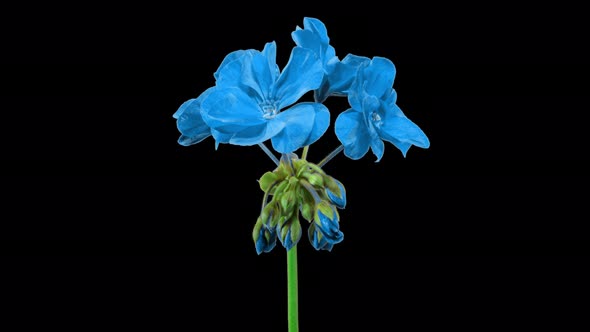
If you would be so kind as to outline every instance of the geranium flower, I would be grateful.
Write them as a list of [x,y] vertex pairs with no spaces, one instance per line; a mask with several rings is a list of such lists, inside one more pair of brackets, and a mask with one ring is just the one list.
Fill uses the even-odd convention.
[[213,88],[209,88],[198,97],[189,100],[183,103],[173,115],[173,118],[177,119],[177,127],[181,135],[177,142],[184,146],[195,145],[211,135],[211,131],[208,125],[203,120],[201,114],[201,101],[208,96],[212,89]]
[[397,94],[392,87],[395,75],[395,67],[390,60],[380,57],[375,57],[369,62],[364,64],[359,68],[357,77],[349,92],[348,98],[351,108],[340,114],[336,120],[335,125],[336,136],[344,146],[344,154],[351,159],[360,159],[367,153],[370,147],[377,158],[377,162],[382,158],[384,151],[384,145],[383,140],[390,142],[400,150],[405,157],[408,150],[413,145],[423,148],[428,148],[430,144],[428,138],[419,127],[406,117],[402,111],[396,104]]
[[276,43],[266,43],[263,52],[255,50],[237,51],[229,54],[215,74],[216,85],[201,103],[201,114],[205,123],[212,129],[212,134],[217,142],[248,146],[258,144],[270,139],[275,150],[280,153],[289,153],[314,142],[322,136],[329,126],[330,118],[328,109],[320,103],[304,102],[293,105],[307,92],[316,89],[320,86],[323,76],[322,66],[317,56],[310,50],[299,47],[293,48],[288,62],[281,73],[276,63]]

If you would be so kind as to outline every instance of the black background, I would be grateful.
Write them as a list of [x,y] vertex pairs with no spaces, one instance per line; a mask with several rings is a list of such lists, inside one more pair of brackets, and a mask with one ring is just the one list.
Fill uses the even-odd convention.
[[[563,326],[581,319],[575,300],[588,293],[581,273],[586,262],[588,159],[586,120],[590,66],[585,46],[587,25],[578,8],[493,6],[404,8],[393,6],[391,10],[374,6],[337,11],[281,10],[273,15],[245,9],[241,15],[210,7],[196,12],[188,8],[53,8],[7,12],[2,34],[0,147],[2,204],[1,241],[5,259],[3,274],[8,276],[6,302],[21,324],[40,323],[77,329],[89,326],[178,326],[200,330],[253,329],[269,331],[285,330],[286,284],[284,248],[257,257],[250,237],[262,196],[256,180],[274,165],[257,147],[221,146],[216,152],[211,138],[188,148],[177,144],[178,133],[172,115],[183,101],[195,97],[214,83],[212,74],[226,54],[236,49],[261,48],[271,40],[278,42],[278,64],[284,66],[293,45],[290,34],[306,15],[322,19],[338,55],[386,56],[397,65],[398,106],[430,137],[430,149],[411,148],[406,158],[389,143],[379,164],[371,153],[357,162],[340,155],[324,168],[344,183],[348,193],[348,207],[340,213],[345,240],[330,253],[314,251],[304,236],[299,247],[301,331],[350,327],[392,329],[405,325],[478,329],[483,326]],[[318,161],[338,145],[331,126],[325,136],[310,148],[310,159]],[[327,100],[334,118],[348,106],[344,98]]]

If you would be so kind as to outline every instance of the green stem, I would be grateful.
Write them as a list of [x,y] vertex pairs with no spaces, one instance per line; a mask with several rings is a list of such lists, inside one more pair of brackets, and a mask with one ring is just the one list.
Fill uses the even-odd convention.
[[298,321],[298,293],[297,270],[297,245],[294,245],[287,253],[287,273],[288,295],[288,332],[299,332]]
[[304,160],[306,160],[309,148],[309,145],[308,145],[304,147],[303,150],[301,159]]

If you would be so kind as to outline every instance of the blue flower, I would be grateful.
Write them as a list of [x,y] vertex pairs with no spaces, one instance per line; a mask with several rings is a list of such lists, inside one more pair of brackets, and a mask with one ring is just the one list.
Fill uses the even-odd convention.
[[320,59],[325,74],[320,87],[314,91],[315,101],[322,102],[332,95],[345,95],[353,82],[360,64],[366,61],[371,61],[367,58],[348,54],[341,62],[336,55],[334,47],[329,44],[329,39],[325,25],[319,19],[306,17],[304,20],[304,27],[302,30],[298,25],[292,33],[292,38],[297,45],[304,48],[312,50]]
[[408,119],[396,104],[397,93],[392,88],[395,75],[395,67],[390,60],[380,57],[375,57],[369,62],[364,64],[359,68],[356,80],[350,90],[348,97],[351,108],[340,114],[336,120],[335,125],[336,136],[343,145],[345,155],[352,159],[360,159],[367,153],[370,147],[377,158],[377,162],[382,158],[384,151],[384,145],[383,140],[390,142],[400,150],[405,157],[407,152],[412,145],[423,148],[428,148],[430,144],[428,138],[418,126]]
[[319,103],[304,102],[293,105],[307,92],[316,89],[320,86],[323,76],[322,66],[318,58],[312,51],[299,47],[293,48],[288,62],[281,73],[276,63],[276,43],[266,43],[263,52],[255,50],[243,50],[230,53],[224,60],[215,75],[216,85],[201,103],[201,113],[203,120],[212,130],[212,135],[218,143],[226,143],[246,146],[258,144],[270,139],[275,150],[280,153],[289,153],[318,140],[326,131],[330,123],[330,114],[326,107]]
[[181,134],[180,138],[178,139],[178,143],[184,146],[187,146],[198,143],[211,135],[211,131],[208,125],[203,120],[201,114],[201,101],[208,96],[213,88],[209,88],[198,97],[184,102],[172,116],[177,120],[177,127]]

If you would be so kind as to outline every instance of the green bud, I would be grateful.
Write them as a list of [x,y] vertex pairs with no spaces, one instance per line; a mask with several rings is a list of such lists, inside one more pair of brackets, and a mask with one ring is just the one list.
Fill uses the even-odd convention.
[[290,215],[297,204],[296,194],[294,190],[291,190],[287,191],[282,195],[280,199],[280,203],[283,213]]
[[289,182],[284,180],[270,190],[269,194],[274,195],[278,195],[283,193],[289,183]]
[[281,239],[285,239],[287,234],[290,229],[290,223],[285,223],[280,229],[280,237]]
[[309,222],[313,221],[314,215],[314,204],[313,199],[311,203],[307,202],[302,203],[300,211],[303,218]]
[[262,191],[265,192],[269,191],[272,186],[278,181],[278,175],[272,172],[267,172],[263,174],[263,175],[259,180],[259,184]]
[[256,222],[254,227],[252,235],[254,242],[256,242],[257,241],[260,234],[260,230],[262,226],[262,222],[260,217],[259,217]]
[[279,212],[278,206],[276,206],[276,202],[273,202],[272,208],[272,212],[269,219],[268,224],[267,226],[270,228],[275,228],[277,225],[281,216]]
[[340,197],[342,197],[342,194],[339,186],[337,180],[336,180],[332,177],[328,175],[327,175],[323,177],[327,188],[333,193]]
[[327,201],[323,200],[316,206],[317,211],[320,212],[328,218],[332,220],[334,219],[334,213],[337,213],[335,208],[334,210],[332,204]]
[[283,228],[285,224],[288,220],[287,216],[281,215],[280,215],[277,220],[276,228],[282,229]]
[[272,202],[268,204],[262,209],[260,216],[260,218],[264,224],[269,223],[270,219],[275,213],[274,204],[275,206],[274,202]]
[[300,159],[295,159],[297,160],[293,160],[293,162],[294,172],[297,174],[303,170],[307,168],[307,161]]
[[302,233],[302,228],[298,219],[295,214],[295,216],[291,219],[290,226],[290,230],[291,240],[293,243],[297,243],[301,237]]
[[309,183],[315,187],[322,188],[324,185],[323,176],[320,174],[314,173],[308,174],[310,173],[305,174],[304,172],[303,176],[307,179]]

